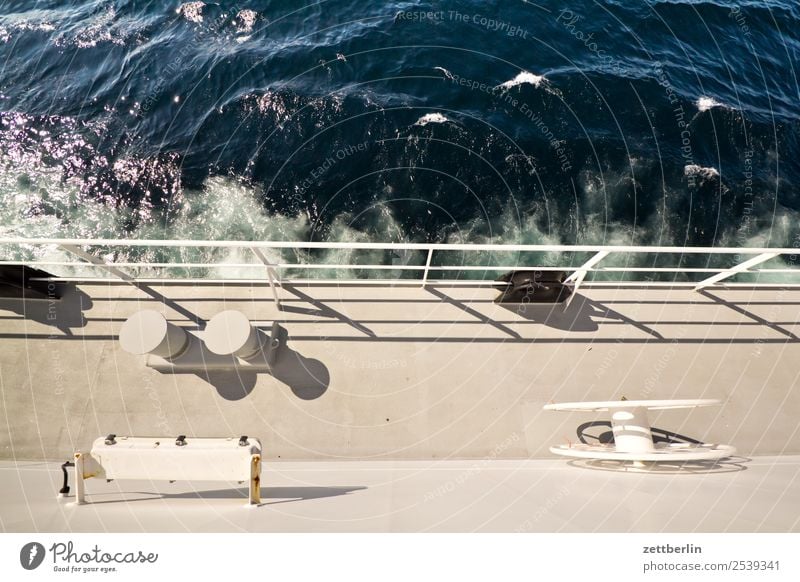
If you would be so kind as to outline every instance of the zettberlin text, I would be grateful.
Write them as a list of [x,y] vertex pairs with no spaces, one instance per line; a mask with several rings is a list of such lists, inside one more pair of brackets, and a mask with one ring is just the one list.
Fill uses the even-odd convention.
[[687,544],[682,546],[673,546],[669,544],[664,545],[654,546],[643,546],[643,553],[656,553],[661,554],[668,553],[666,554],[679,553],[702,553],[702,547],[691,544]]

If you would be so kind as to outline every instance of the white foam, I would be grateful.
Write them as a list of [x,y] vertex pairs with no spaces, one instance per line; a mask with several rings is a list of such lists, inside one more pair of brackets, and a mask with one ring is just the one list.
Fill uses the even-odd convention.
[[[45,238],[71,237],[108,238],[254,240],[309,240],[316,237],[345,242],[364,242],[374,240],[404,242],[402,227],[392,216],[388,206],[353,225],[353,217],[349,215],[336,216],[325,228],[316,223],[318,211],[285,215],[267,210],[268,202],[281,199],[287,194],[281,191],[267,192],[242,180],[218,176],[208,178],[199,190],[182,189],[176,158],[165,162],[126,156],[111,162],[111,171],[119,182],[128,184],[151,179],[169,194],[170,208],[155,207],[146,200],[137,209],[118,203],[113,195],[102,197],[86,194],[84,180],[77,176],[64,180],[62,158],[79,158],[89,146],[80,138],[86,127],[73,118],[55,118],[47,127],[34,135],[33,118],[19,113],[0,115],[0,236],[27,236]],[[255,267],[209,269],[205,275],[216,278],[238,277],[251,278],[263,277],[263,269],[250,254],[237,250],[208,249],[199,251],[195,258],[199,261],[246,263],[252,261]],[[114,259],[176,261],[185,258],[180,250],[154,251],[134,248],[121,251]],[[329,250],[320,261],[330,264],[350,264],[362,259],[376,263],[382,261],[383,251],[367,252],[368,257],[354,256],[354,250]],[[42,248],[20,249],[11,259],[68,261],[73,258],[59,249]],[[38,152],[36,138],[46,131],[58,135],[69,143],[56,142]],[[54,267],[53,272],[60,275],[99,276],[95,270]],[[342,275],[333,270],[297,271],[297,277],[334,277]],[[268,258],[276,262],[281,260],[280,253],[274,252]],[[54,149],[62,153],[54,164],[51,159]],[[301,251],[292,259],[302,261],[305,254]],[[91,174],[95,167],[87,167],[83,173]],[[155,168],[155,164],[167,164],[163,169]],[[29,140],[20,136],[31,134]]]
[[536,75],[526,71],[522,71],[512,79],[501,84],[499,88],[509,89],[524,84],[530,84],[537,88],[546,81],[545,77],[541,75]]
[[[22,31],[28,31],[51,32],[55,30],[55,26],[46,20],[34,20],[33,19],[14,23],[12,26],[15,30]],[[109,11],[113,12],[114,8],[109,8]]]
[[724,107],[724,105],[712,97],[702,96],[696,102],[696,106],[699,111],[703,112],[715,107]]
[[258,15],[256,11],[249,9],[245,9],[239,11],[236,17],[236,28],[238,33],[247,33],[252,32]]
[[176,10],[176,13],[182,16],[188,21],[196,23],[201,23],[203,20],[203,8],[205,7],[205,3],[200,1],[182,3]]
[[250,112],[257,111],[261,114],[270,114],[274,116],[277,123],[282,123],[285,119],[289,117],[289,108],[283,96],[277,92],[268,91],[260,95],[256,94],[250,94],[244,98],[244,107],[246,112]]
[[12,32],[52,32],[57,29],[53,24],[45,20],[28,19],[19,21],[12,22],[0,27],[0,43],[6,43],[12,39]]
[[419,119],[414,125],[419,126],[424,126],[430,123],[435,123],[439,124],[441,123],[450,122],[451,120],[442,114],[437,112],[438,113],[430,113],[426,114]]
[[443,67],[437,66],[433,68],[440,71],[444,74],[447,79],[453,80],[454,78],[453,74],[448,70]]
[[109,7],[104,14],[101,14],[75,35],[74,44],[79,48],[92,48],[96,46],[100,43],[110,42],[119,45],[124,44],[124,38],[114,36],[111,31],[111,27],[116,17],[116,13],[113,7]]
[[716,168],[710,167],[704,167],[693,164],[684,166],[684,176],[698,176],[704,179],[711,179],[718,178],[720,174]]

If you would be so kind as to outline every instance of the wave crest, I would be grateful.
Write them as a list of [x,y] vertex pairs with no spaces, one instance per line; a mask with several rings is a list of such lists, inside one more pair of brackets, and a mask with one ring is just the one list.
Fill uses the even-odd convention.
[[439,124],[453,121],[439,112],[425,114],[414,123],[415,126],[424,126],[431,123]]

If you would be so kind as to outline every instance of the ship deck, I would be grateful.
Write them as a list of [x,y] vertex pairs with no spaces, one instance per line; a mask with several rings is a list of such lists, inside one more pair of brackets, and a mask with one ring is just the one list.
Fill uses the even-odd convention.
[[[799,454],[800,289],[717,287],[698,292],[683,288],[582,287],[568,310],[494,304],[495,290],[480,286],[319,284],[283,285],[279,310],[266,284],[212,283],[129,284],[113,281],[76,284],[58,301],[0,300],[0,449],[3,485],[2,528],[8,530],[116,529],[169,530],[283,529],[516,531],[567,486],[570,492],[531,527],[543,531],[797,531]],[[65,508],[53,498],[59,473],[52,464],[88,447],[95,438],[109,433],[139,435],[254,436],[264,443],[266,507],[247,514],[227,493],[212,491],[197,498],[186,483],[156,489],[156,499],[126,504],[105,503],[86,508]],[[651,425],[694,439],[737,446],[736,470],[636,475],[567,463],[550,455],[548,446],[573,441],[584,422],[608,420],[604,414],[543,412],[548,402],[616,399],[720,398],[720,407],[652,413]],[[201,335],[204,322],[223,309],[238,309],[266,330],[277,320],[289,336],[272,373],[230,372],[163,374],[145,366],[144,359],[120,350],[117,339],[123,321],[139,309],[157,309],[175,324]],[[425,494],[450,485],[456,489],[425,502]],[[176,517],[158,525],[165,510]],[[151,491],[133,484],[125,492]],[[198,505],[211,511],[191,517]]]
[[247,507],[247,489],[238,484],[128,481],[87,481],[88,505],[76,506],[72,498],[58,499],[55,494],[62,485],[59,463],[0,462],[0,513],[4,531],[79,532],[445,532],[795,532],[800,531],[800,456],[766,456],[726,461],[713,468],[697,466],[689,470],[665,469],[632,474],[597,467],[571,465],[556,459],[539,460],[268,462],[262,471],[262,505]]

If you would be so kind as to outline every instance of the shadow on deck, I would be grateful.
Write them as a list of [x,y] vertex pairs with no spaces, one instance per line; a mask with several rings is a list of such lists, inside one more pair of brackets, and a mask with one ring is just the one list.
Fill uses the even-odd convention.
[[[356,289],[370,288],[376,292],[366,298],[362,292],[348,296],[337,286],[308,285],[305,292],[287,283],[279,312],[265,293],[244,297],[238,301],[264,306],[265,319],[275,320],[284,325],[305,324],[346,326],[352,333],[307,333],[306,328],[292,332],[290,339],[295,341],[398,342],[431,343],[677,343],[681,344],[798,343],[800,339],[792,329],[799,321],[773,321],[753,311],[752,307],[774,306],[776,312],[781,307],[800,305],[800,301],[785,301],[780,290],[758,290],[759,300],[736,301],[722,297],[717,290],[700,291],[656,289],[657,298],[648,298],[650,291],[639,288],[628,298],[600,299],[591,296],[597,291],[577,294],[569,307],[541,305],[494,304],[490,296],[459,298],[457,291],[466,288],[431,285],[418,289],[412,298],[407,292],[394,299],[389,295],[395,288],[351,285]],[[198,295],[184,298],[173,296],[171,285],[161,285],[159,290],[142,290],[146,297],[92,297],[80,288],[75,288],[59,301],[47,302],[0,301],[0,339],[34,339],[100,341],[117,340],[116,333],[96,333],[101,329],[117,329],[126,317],[92,316],[98,303],[137,301],[143,309],[149,301],[160,301],[173,316],[168,319],[188,329],[201,329],[204,319],[187,306],[215,302],[236,303],[236,299],[221,299],[213,294],[214,287],[202,286]],[[729,318],[687,316],[669,317],[694,307],[729,310]],[[375,327],[401,323],[407,330],[445,329],[445,333],[385,334]],[[39,329],[14,330],[3,321],[26,319],[54,328],[52,332]],[[490,337],[458,333],[460,328],[476,324],[488,326],[500,333]],[[370,305],[370,317],[355,317],[334,306]],[[387,304],[408,305],[407,314],[393,317],[381,317]],[[337,289],[340,295],[332,299],[311,296],[316,289]],[[685,332],[668,334],[657,326],[680,326]],[[619,327],[621,333],[602,334],[611,326]],[[449,308],[450,318],[438,315],[443,306]],[[250,383],[242,381],[243,391]],[[638,308],[625,312],[632,304]],[[453,309],[461,312],[455,318]]]

